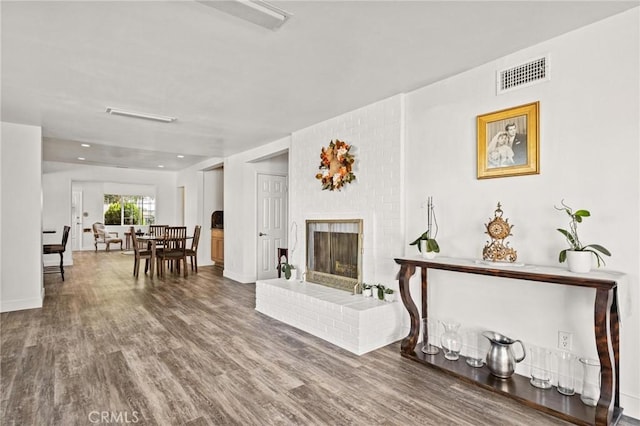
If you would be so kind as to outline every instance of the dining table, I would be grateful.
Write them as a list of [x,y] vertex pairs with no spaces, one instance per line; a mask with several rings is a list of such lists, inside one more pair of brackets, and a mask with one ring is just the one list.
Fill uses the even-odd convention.
[[[162,243],[166,238],[162,235],[143,235],[141,236],[137,236],[137,241],[143,241],[147,242],[147,246],[151,252],[150,263],[149,268],[150,270],[149,275],[152,279],[154,275],[155,264],[156,260],[156,250],[158,242]],[[186,240],[193,239],[193,236],[186,236]]]

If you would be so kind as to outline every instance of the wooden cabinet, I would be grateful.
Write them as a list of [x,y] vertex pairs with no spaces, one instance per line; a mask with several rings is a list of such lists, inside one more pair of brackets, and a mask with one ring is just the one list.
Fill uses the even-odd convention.
[[224,229],[211,229],[211,260],[214,261],[218,265],[223,265],[224,261]]
[[[622,415],[619,396],[619,333],[618,310],[618,282],[622,274],[606,273],[576,275],[559,268],[538,266],[530,269],[500,268],[489,266],[480,266],[469,260],[445,258],[430,260],[411,258],[394,259],[400,265],[399,287],[402,300],[409,314],[411,323],[410,334],[401,342],[401,355],[493,392],[506,396],[551,415],[579,425],[607,425],[616,424]],[[596,407],[588,407],[581,402],[577,394],[569,397],[549,390],[543,391],[530,385],[528,378],[514,374],[510,379],[498,379],[490,374],[486,367],[478,368],[469,367],[464,361],[451,362],[438,355],[426,355],[420,349],[416,350],[420,328],[420,314],[410,292],[409,282],[417,268],[421,268],[421,318],[428,318],[427,281],[428,270],[432,269],[479,275],[525,280],[594,289],[596,293],[594,308],[594,330],[596,345],[601,366],[601,396]],[[429,337],[423,332],[423,343]]]

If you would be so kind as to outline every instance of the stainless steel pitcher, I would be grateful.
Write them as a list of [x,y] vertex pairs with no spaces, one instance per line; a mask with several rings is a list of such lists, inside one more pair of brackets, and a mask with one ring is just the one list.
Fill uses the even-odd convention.
[[[502,378],[508,378],[514,373],[516,363],[520,362],[526,358],[526,352],[523,343],[519,340],[515,340],[496,332],[490,331],[486,331],[481,334],[491,342],[491,346],[486,358],[486,363],[488,368],[493,375]],[[512,346],[515,342],[519,343],[522,349],[522,357],[516,358]]]

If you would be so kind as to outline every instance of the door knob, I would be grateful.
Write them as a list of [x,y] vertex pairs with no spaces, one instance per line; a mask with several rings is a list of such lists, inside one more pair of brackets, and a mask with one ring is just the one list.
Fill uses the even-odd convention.
[[259,236],[267,236],[268,234],[261,232],[260,231]]

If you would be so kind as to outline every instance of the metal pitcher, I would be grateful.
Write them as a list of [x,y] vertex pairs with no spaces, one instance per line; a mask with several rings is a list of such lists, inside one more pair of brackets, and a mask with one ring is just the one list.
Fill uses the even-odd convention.
[[[526,358],[526,352],[523,343],[519,340],[515,340],[493,331],[485,331],[481,334],[491,342],[491,346],[486,358],[486,363],[488,368],[493,375],[502,378],[509,378],[514,373],[516,363],[520,362]],[[512,346],[515,342],[519,343],[522,349],[522,357],[516,358]]]

